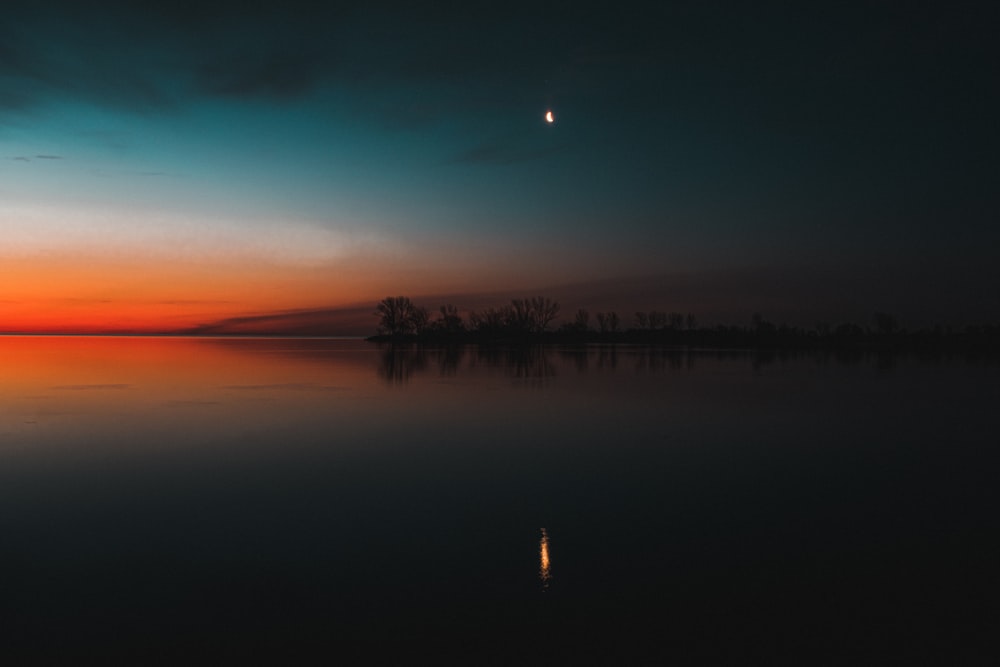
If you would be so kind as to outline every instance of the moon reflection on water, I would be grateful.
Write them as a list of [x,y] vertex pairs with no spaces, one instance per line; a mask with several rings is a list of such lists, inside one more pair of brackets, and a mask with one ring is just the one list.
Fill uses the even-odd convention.
[[540,555],[540,563],[539,576],[543,585],[543,589],[548,588],[551,577],[551,571],[549,545],[549,538],[545,528],[541,528],[541,537],[539,549]]

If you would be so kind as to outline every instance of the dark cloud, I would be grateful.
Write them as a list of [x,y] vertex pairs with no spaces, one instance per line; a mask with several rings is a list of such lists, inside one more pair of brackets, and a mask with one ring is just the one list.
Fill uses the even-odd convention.
[[308,48],[317,28],[302,31],[302,42],[290,37],[302,25],[293,11],[285,21],[282,14],[224,3],[197,8],[144,7],[130,3],[84,8],[78,3],[14,3],[0,24],[0,92],[0,111],[27,111],[44,104],[76,99],[139,113],[170,111],[189,100],[192,92],[209,95],[277,97],[299,95],[310,90],[317,79],[315,69],[324,58]]
[[[388,126],[411,130],[448,116],[484,108],[503,111],[554,99],[569,100],[608,117],[625,112],[701,121],[729,140],[765,129],[773,133],[821,133],[842,145],[871,146],[875,137],[925,132],[973,113],[984,122],[999,106],[988,57],[995,52],[989,10],[931,10],[932,2],[904,12],[883,6],[863,10],[835,3],[789,12],[777,4],[713,3],[534,3],[282,2],[83,2],[6,2],[0,28],[0,114],[28,113],[44,105],[72,98],[139,113],[170,112],[202,96],[256,103],[296,100],[326,90],[339,109],[375,118]],[[515,162],[523,158],[485,149],[472,149],[458,161]]]
[[152,65],[161,58],[151,50],[158,46],[156,40],[148,44],[136,39],[128,22],[119,20],[117,15],[104,15],[98,11],[75,15],[70,6],[47,12],[44,4],[19,8],[16,2],[14,7],[5,10],[7,20],[0,24],[0,43],[5,44],[0,56],[0,78],[5,88],[19,92],[0,98],[0,110],[27,112],[53,102],[57,104],[68,99],[87,100],[114,107],[144,112],[168,107],[173,103],[163,85],[163,70]]
[[51,160],[59,160],[64,159],[63,156],[55,155],[36,155],[34,156],[36,159]]
[[[0,108],[28,105],[45,91],[33,89],[36,85],[127,107],[162,108],[184,95],[184,84],[210,95],[277,98],[302,95],[324,84],[348,86],[370,82],[403,81],[457,85],[466,88],[503,86],[557,93],[562,89],[631,90],[650,100],[666,85],[683,90],[693,75],[720,87],[719,95],[757,85],[770,93],[789,86],[804,88],[806,102],[831,84],[856,85],[877,78],[891,84],[901,74],[938,78],[958,61],[982,73],[992,40],[988,9],[931,11],[934,2],[909,10],[819,6],[791,13],[776,4],[622,2],[610,7],[605,3],[519,2],[492,3],[332,2],[121,2],[6,2],[0,29],[0,76],[31,85],[4,85]],[[797,98],[781,93],[781,101]]]
[[282,49],[269,52],[240,53],[216,59],[199,67],[197,73],[198,86],[203,91],[213,95],[236,98],[251,98],[258,97],[278,99],[285,99],[303,96],[317,87],[323,78],[324,59],[317,54],[306,50],[293,50]]
[[213,401],[193,399],[189,400],[171,400],[166,403],[167,407],[184,408],[196,408],[213,407],[222,404],[218,401]]
[[204,324],[173,333],[187,335],[348,335],[370,335],[373,328],[374,316],[374,305],[337,308],[311,309],[259,314],[229,318]]
[[436,106],[433,113],[456,108],[492,89],[500,100],[544,93],[544,78],[562,78],[569,69],[629,66],[653,43],[651,31],[631,25],[631,18],[615,11],[595,20],[595,10],[577,7],[567,13],[562,6],[545,4],[484,7],[450,3],[432,8],[404,3],[293,2],[280,3],[228,2],[196,3],[98,3],[97,8],[72,2],[11,3],[0,26],[0,111],[24,111],[67,96],[136,112],[169,111],[198,94],[252,101],[294,99],[328,86],[361,94],[389,83],[459,87],[448,106]]
[[561,144],[536,148],[531,148],[500,143],[485,143],[461,152],[448,161],[453,164],[482,164],[507,165],[537,160],[564,153],[569,150],[569,145]]

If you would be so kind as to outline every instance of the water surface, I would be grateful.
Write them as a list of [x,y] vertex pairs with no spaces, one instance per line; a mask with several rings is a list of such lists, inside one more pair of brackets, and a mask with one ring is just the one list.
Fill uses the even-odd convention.
[[640,348],[424,349],[383,347],[351,340],[0,337],[0,601],[10,645],[40,659],[91,656],[138,662],[210,661],[235,654],[274,662],[318,652],[333,660],[520,664],[550,662],[743,664],[781,660],[853,664],[909,656],[955,664],[986,660],[996,648],[997,601],[997,366],[978,360],[800,356],[763,358],[747,352],[683,352]]

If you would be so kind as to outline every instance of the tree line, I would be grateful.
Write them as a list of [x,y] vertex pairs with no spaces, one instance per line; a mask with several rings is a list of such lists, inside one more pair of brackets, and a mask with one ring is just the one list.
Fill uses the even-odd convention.
[[453,342],[503,340],[550,342],[615,342],[720,347],[730,346],[751,347],[918,347],[948,346],[1000,349],[1000,327],[988,325],[952,329],[939,326],[912,331],[903,328],[892,314],[876,312],[867,326],[851,323],[832,324],[821,322],[808,329],[770,322],[757,312],[752,315],[749,326],[716,325],[709,327],[700,326],[695,314],[655,310],[635,312],[629,327],[615,311],[597,312],[593,318],[588,310],[580,309],[557,328],[552,327],[561,310],[558,302],[542,296],[514,299],[506,304],[469,312],[465,320],[454,304],[441,305],[434,315],[404,295],[381,299],[375,311],[378,321],[376,340],[404,340]]
[[538,335],[544,333],[559,313],[559,303],[544,297],[535,297],[511,300],[509,304],[471,312],[467,323],[462,319],[456,306],[452,304],[441,305],[435,319],[431,319],[429,311],[424,307],[418,306],[405,296],[383,298],[377,306],[375,314],[379,317],[378,335],[393,337],[418,336],[429,334],[458,335],[469,332],[504,334]]
[[[375,315],[379,317],[378,332],[380,336],[398,337],[430,334],[497,333],[536,335],[546,333],[560,311],[559,303],[545,297],[513,299],[507,304],[470,312],[467,323],[462,318],[457,307],[452,304],[441,305],[433,320],[427,308],[415,304],[408,296],[387,297],[377,304]],[[559,327],[556,332],[568,334],[595,331],[602,334],[613,334],[623,331],[620,316],[614,311],[596,313],[594,320],[595,327],[591,325],[590,311],[579,308],[570,320]],[[635,312],[635,330],[647,331],[695,329],[698,322],[692,313],[653,311]]]

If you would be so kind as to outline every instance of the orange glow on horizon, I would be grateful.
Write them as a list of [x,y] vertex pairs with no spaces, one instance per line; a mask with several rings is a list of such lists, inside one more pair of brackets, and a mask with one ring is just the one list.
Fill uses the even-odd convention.
[[292,267],[242,261],[219,265],[191,262],[152,262],[122,258],[94,260],[83,258],[47,257],[39,258],[3,258],[0,262],[0,333],[170,333],[235,317],[354,303],[371,298],[349,273],[311,267]]
[[[496,239],[481,240],[471,246],[458,237],[433,247],[415,245],[402,252],[367,250],[324,262],[271,260],[225,254],[214,260],[195,252],[186,257],[137,246],[130,253],[120,249],[77,253],[65,251],[22,253],[0,248],[0,333],[109,334],[170,334],[205,331],[206,327],[216,333],[324,335],[328,334],[366,335],[374,333],[375,319],[360,314],[388,295],[404,294],[433,309],[464,294],[464,307],[479,307],[569,281],[581,260],[564,253],[553,254],[545,243],[532,250],[506,247]],[[281,320],[290,313],[349,310],[315,322]],[[269,330],[261,330],[261,319],[268,319]]]

